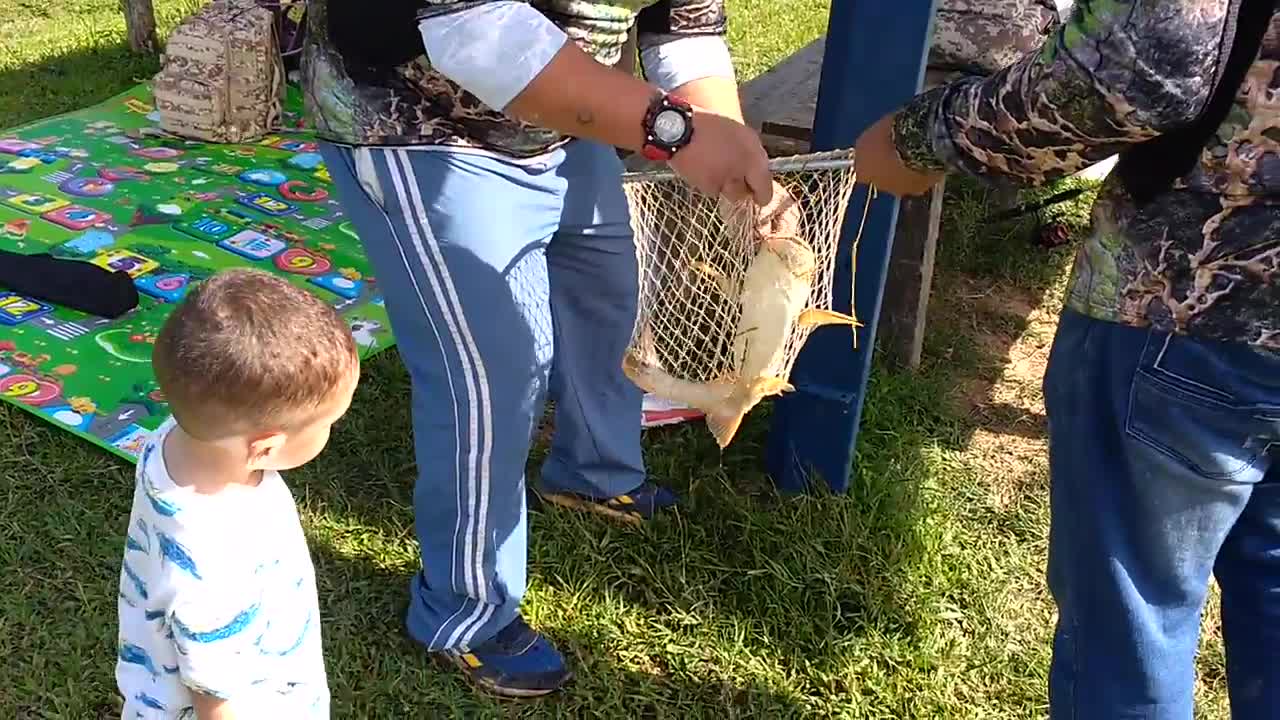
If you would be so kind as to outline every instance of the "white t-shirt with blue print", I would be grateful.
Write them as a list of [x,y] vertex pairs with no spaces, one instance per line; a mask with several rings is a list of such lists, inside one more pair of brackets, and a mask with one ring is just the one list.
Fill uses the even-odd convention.
[[310,720],[329,717],[329,694],[324,665],[314,570],[292,495],[278,473],[265,473],[258,487],[233,486],[215,495],[202,495],[175,484],[166,469],[162,451],[163,440],[173,425],[172,419],[150,437],[140,456],[120,580],[117,683],[124,700],[123,720],[195,719],[191,690],[234,701],[239,717]]

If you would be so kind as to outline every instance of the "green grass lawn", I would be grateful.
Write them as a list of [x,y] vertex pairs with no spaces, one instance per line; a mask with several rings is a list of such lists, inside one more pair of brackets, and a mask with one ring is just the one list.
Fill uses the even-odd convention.
[[[1070,250],[1031,249],[1025,224],[987,227],[983,192],[959,182],[950,191],[924,367],[915,375],[877,369],[868,400],[852,492],[846,497],[778,498],[759,468],[768,408],[761,408],[723,456],[700,426],[651,433],[646,446],[652,470],[688,498],[684,510],[643,530],[621,528],[564,510],[533,516],[527,618],[566,649],[579,676],[567,693],[534,703],[501,703],[476,695],[455,675],[436,666],[401,633],[407,584],[418,563],[410,503],[414,473],[405,376],[393,352],[368,363],[355,406],[320,459],[289,477],[299,499],[318,570],[335,718],[792,718],[1042,718],[1052,612],[1042,581],[1047,521],[1042,405],[1037,389]],[[0,719],[107,718],[113,710],[116,585],[133,468],[8,406],[0,408],[0,657]],[[0,127],[103,100],[156,70],[154,61],[131,57],[119,47],[124,27],[114,0],[0,0]],[[824,30],[827,3],[822,0],[732,0],[734,51],[744,78],[760,71]],[[1222,661],[1210,652],[1202,667],[1204,708],[1210,717],[1222,717]],[[166,29],[197,1],[157,0],[158,13]]]

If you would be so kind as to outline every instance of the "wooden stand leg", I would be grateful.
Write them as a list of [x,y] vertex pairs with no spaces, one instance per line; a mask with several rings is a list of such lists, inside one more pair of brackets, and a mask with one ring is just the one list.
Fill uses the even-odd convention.
[[927,310],[931,287],[944,192],[944,183],[939,183],[929,194],[903,199],[900,204],[891,259],[884,293],[879,339],[882,352],[891,363],[911,369],[917,369],[921,362]]
[[129,47],[135,52],[146,53],[156,53],[159,49],[156,31],[156,24],[152,0],[121,0],[125,16],[127,35]]

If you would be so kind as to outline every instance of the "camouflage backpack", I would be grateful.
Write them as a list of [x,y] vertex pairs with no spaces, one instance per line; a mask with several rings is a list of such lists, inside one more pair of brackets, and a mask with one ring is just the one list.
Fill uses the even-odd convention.
[[929,56],[929,66],[934,69],[974,75],[988,75],[1010,65],[1039,46],[1059,23],[1059,9],[1053,0],[938,0],[935,11],[933,36]]
[[174,31],[167,43],[161,71],[154,77],[153,90],[161,129],[178,136],[219,143],[239,143],[255,140],[273,131],[280,121],[285,78],[273,12],[252,0],[214,0],[185,21]]

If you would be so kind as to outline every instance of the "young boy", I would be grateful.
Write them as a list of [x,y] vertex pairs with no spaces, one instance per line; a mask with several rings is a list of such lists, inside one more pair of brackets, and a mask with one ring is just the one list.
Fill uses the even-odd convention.
[[123,719],[327,719],[329,702],[313,568],[292,495],[278,473],[311,461],[327,443],[331,426],[347,411],[358,381],[359,362],[355,343],[345,323],[317,298],[277,277],[260,271],[235,270],[219,273],[196,287],[168,319],[154,346],[153,368],[174,416],[152,435],[141,454],[120,579],[117,682],[124,699]]

